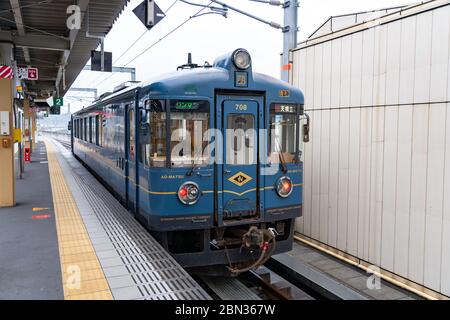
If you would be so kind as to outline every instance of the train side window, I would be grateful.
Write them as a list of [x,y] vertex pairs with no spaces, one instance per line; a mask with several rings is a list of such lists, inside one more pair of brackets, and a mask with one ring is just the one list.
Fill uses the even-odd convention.
[[92,121],[92,117],[89,117],[88,120],[89,123],[88,128],[88,142],[91,143],[92,143],[92,138],[93,128]]
[[80,123],[80,139],[83,140],[84,136],[83,137],[84,133],[84,123],[83,119],[79,119]]
[[96,133],[96,144],[99,146],[103,146],[103,131],[104,133],[103,126],[104,126],[103,115],[97,115],[96,118],[96,124],[97,128]]
[[85,118],[83,119],[84,123],[84,128],[83,137],[84,141],[88,141],[88,135],[87,137],[88,129],[88,125],[87,118]]
[[296,162],[298,159],[297,133],[298,127],[298,114],[297,105],[293,104],[281,104],[273,103],[270,108],[269,146],[269,161],[273,163],[281,163],[279,162],[289,163]]
[[129,141],[129,154],[131,159],[134,159],[135,155],[135,133],[134,114],[134,109],[131,108],[129,104],[128,106],[129,110],[129,134],[130,136]]
[[96,135],[97,130],[96,121],[96,117],[94,116],[92,117],[91,118],[91,143],[96,144],[97,144],[97,133]]

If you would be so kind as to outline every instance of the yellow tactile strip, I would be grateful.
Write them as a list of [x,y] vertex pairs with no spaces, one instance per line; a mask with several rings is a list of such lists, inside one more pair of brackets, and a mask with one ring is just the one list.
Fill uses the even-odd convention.
[[61,265],[64,296],[65,300],[112,300],[113,297],[100,264],[77,206],[68,186],[56,154],[54,147],[51,142],[46,141],[48,157],[48,165],[51,183],[57,230],[59,250]]

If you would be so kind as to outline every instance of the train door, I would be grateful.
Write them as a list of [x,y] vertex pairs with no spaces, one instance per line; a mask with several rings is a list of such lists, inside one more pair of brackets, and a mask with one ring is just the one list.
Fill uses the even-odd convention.
[[128,142],[126,155],[127,159],[126,160],[127,177],[126,188],[126,199],[127,207],[135,211],[136,195],[136,148],[135,113],[134,104],[127,104],[127,132]]
[[223,151],[223,162],[221,176],[221,190],[218,190],[219,198],[219,225],[234,223],[239,223],[239,221],[251,219],[255,220],[259,219],[259,209],[262,205],[260,197],[258,148],[259,144],[258,139],[259,124],[263,122],[263,102],[262,98],[250,98],[228,97],[222,96],[217,100],[220,104],[222,117]]

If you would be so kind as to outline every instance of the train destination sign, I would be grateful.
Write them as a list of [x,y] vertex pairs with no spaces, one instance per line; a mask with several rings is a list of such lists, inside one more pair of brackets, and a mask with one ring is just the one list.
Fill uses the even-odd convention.
[[271,108],[272,110],[273,111],[277,113],[291,113],[295,114],[297,111],[297,105],[293,104],[273,104]]
[[199,109],[199,102],[185,101],[180,101],[176,102],[176,109],[181,110],[195,110]]
[[197,100],[173,100],[170,102],[171,110],[174,111],[182,112],[185,111],[196,111],[207,112],[209,107],[209,105],[208,101]]

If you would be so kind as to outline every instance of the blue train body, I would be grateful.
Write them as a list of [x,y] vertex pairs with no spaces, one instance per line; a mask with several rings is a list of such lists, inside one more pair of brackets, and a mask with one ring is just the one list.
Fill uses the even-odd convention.
[[[251,264],[255,252],[262,251],[259,263],[270,255],[291,250],[294,220],[301,215],[302,201],[303,166],[301,159],[301,131],[300,118],[303,114],[303,95],[301,91],[277,79],[253,72],[250,64],[242,66],[247,51],[240,49],[216,60],[213,66],[179,71],[159,78],[153,81],[120,90],[103,98],[72,116],[72,151],[113,192],[174,256],[185,267],[196,267],[227,264],[230,270],[241,270]],[[192,137],[190,131],[194,131],[202,134]]]

